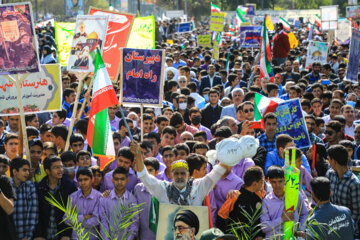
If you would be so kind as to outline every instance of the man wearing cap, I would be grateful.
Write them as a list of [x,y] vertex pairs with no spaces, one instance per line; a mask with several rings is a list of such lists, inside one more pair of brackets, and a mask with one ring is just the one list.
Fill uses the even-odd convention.
[[199,220],[196,214],[190,210],[186,209],[187,210],[181,210],[177,212],[175,216],[173,221],[173,225],[174,239],[179,240],[195,240],[200,226]]

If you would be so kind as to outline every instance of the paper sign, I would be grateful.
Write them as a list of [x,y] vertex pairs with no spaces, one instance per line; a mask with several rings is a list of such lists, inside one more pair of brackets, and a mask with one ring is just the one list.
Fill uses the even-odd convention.
[[57,22],[55,22],[55,37],[57,45],[58,56],[59,62],[61,66],[67,66],[68,64],[68,60],[70,55],[71,49],[75,28],[75,23]]
[[201,46],[205,48],[207,47],[210,48],[212,47],[211,40],[211,35],[198,35],[198,44],[199,48]]
[[241,26],[240,29],[240,37],[239,35],[240,43],[240,47],[247,48],[258,48],[260,47],[260,43],[262,26]]
[[220,12],[212,12],[211,16],[211,20],[210,31],[221,32],[223,31],[224,25],[224,20],[225,16],[224,13]]
[[155,20],[154,16],[149,16],[147,17],[139,17],[134,19],[133,25],[130,34],[128,42],[126,46],[127,48],[148,49],[154,49],[155,47]]
[[329,45],[329,43],[323,42],[310,41],[308,48],[306,62],[306,68],[307,68],[315,62],[320,62],[320,64],[326,64],[327,56]]

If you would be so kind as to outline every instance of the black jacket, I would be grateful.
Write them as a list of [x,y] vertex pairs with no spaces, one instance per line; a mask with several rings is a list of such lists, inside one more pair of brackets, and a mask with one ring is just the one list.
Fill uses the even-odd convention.
[[302,76],[298,73],[294,72],[291,73],[291,80],[289,77],[287,73],[288,72],[285,72],[281,74],[281,75],[283,79],[282,78],[282,82],[283,86],[287,81],[294,81],[296,84],[298,81],[301,77]]
[[[39,204],[39,221],[35,229],[34,238],[39,237],[47,238],[47,232],[50,218],[51,206],[45,198],[46,197],[50,197],[49,190],[48,179],[47,175],[41,182],[36,185],[37,192]],[[69,195],[74,192],[78,190],[74,183],[67,179],[67,177],[63,176],[58,190],[57,191],[54,196],[57,201],[64,204],[66,206]],[[62,232],[58,236],[59,239],[64,236],[68,236],[71,237],[72,233],[72,229],[68,229],[64,231],[63,230],[70,227],[63,223],[59,223],[63,220],[64,212],[55,207],[55,219],[57,226],[57,232]]]
[[214,75],[213,82],[212,86],[210,86],[210,79],[209,75],[207,75],[201,78],[200,89],[200,94],[202,94],[203,89],[209,87],[207,88],[211,88],[217,85],[222,85],[222,80],[220,76]]
[[202,115],[201,125],[202,125],[210,129],[212,125],[213,124],[217,122],[220,118],[222,110],[222,107],[218,105],[214,108],[209,104],[207,104],[207,106],[201,110],[201,117]]

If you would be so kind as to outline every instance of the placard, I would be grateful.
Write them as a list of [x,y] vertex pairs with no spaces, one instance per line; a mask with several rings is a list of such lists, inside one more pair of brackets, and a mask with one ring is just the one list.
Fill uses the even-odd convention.
[[109,75],[111,81],[117,81],[119,72],[120,52],[120,48],[126,47],[127,42],[133,21],[135,15],[114,12],[102,10],[90,7],[89,14],[92,15],[102,15],[109,16],[108,27],[102,56]]
[[258,48],[260,47],[261,35],[262,26],[241,26],[240,29],[240,37],[239,35],[240,43],[240,47],[247,48]]
[[[200,234],[209,228],[209,222],[208,207],[204,206],[185,206],[169,204],[159,203],[159,222],[157,230],[156,239],[159,240],[189,239],[200,239]],[[181,224],[182,228],[183,227],[187,226],[188,228],[194,231],[174,231],[175,227],[177,227]],[[178,222],[181,221],[181,223]]]
[[278,134],[286,134],[292,137],[297,148],[303,148],[310,147],[311,143],[309,137],[300,102],[298,98],[290,100],[280,103],[279,103],[275,111],[277,118],[278,126],[276,132]]
[[219,12],[212,12],[211,15],[211,20],[210,31],[221,32],[223,31],[224,25],[225,13]]
[[211,35],[198,35],[198,44],[199,48],[201,46],[205,48],[207,47],[210,48],[212,47],[211,40]]
[[120,87],[121,91],[120,102],[127,105],[138,105],[142,104],[145,106],[162,107],[164,74],[165,51],[161,50],[139,49],[123,48],[121,52]]
[[339,18],[337,31],[336,29],[335,32],[335,39],[338,43],[342,45],[351,43],[350,42],[351,34],[351,23],[345,18]]
[[329,43],[325,42],[310,41],[307,52],[306,64],[305,67],[307,68],[315,62],[319,62],[322,64],[326,64],[327,56],[329,45]]
[[184,10],[175,10],[171,11],[166,11],[166,17],[171,18],[179,18],[183,17],[184,13]]
[[76,21],[76,26],[74,35],[70,54],[67,69],[68,71],[87,72],[94,72],[94,66],[92,60],[90,56],[90,52],[94,51],[98,47],[102,53],[106,32],[107,32],[108,16],[98,16],[82,15],[78,15]]
[[330,30],[335,30],[337,29],[338,13],[338,6],[336,5],[332,6],[322,6],[320,7],[321,13],[321,29],[325,31]]
[[[27,76],[23,82],[21,89],[24,110],[25,114],[57,111],[61,109],[62,88],[60,72],[61,72],[59,64],[49,64],[45,65],[41,65],[41,71],[37,73],[32,73]],[[17,97],[17,90],[15,84],[10,81],[4,76],[0,76],[0,116],[13,115],[19,115],[19,105]]]
[[76,23],[62,22],[55,22],[55,37],[57,45],[57,49],[59,62],[61,66],[67,66],[68,64],[69,57],[71,52],[71,47],[72,45],[75,28]]
[[351,81],[355,83],[358,83],[358,71],[360,59],[360,31],[354,28],[353,27],[350,45],[350,51],[347,69],[346,78],[345,80]]
[[152,16],[135,18],[133,24],[128,41],[127,45],[126,46],[127,48],[148,49],[154,49],[155,47],[155,19],[153,15]]
[[180,23],[175,26],[175,32],[178,33],[186,33],[191,31],[192,30],[192,26],[191,22],[188,22],[184,23]]
[[39,68],[40,70],[37,42],[34,29],[31,3],[15,3],[11,4],[0,5],[0,75],[17,74],[39,72]]
[[65,15],[68,17],[74,17],[78,15],[83,15],[85,12],[85,0],[65,0]]
[[360,20],[360,6],[349,6],[347,7],[346,8],[346,17],[356,21],[356,20]]

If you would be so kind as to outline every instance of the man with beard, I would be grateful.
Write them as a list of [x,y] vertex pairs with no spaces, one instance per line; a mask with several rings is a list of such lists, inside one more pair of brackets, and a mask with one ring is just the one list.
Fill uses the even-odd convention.
[[282,82],[283,86],[286,82],[290,81],[294,81],[296,84],[300,78],[301,77],[299,73],[293,72],[293,66],[290,60],[286,60],[285,63],[285,72],[281,74],[282,78]]
[[312,65],[312,72],[308,73],[304,78],[308,80],[310,85],[311,84],[312,84],[318,81],[319,79],[320,81],[321,75],[320,73],[321,69],[321,63],[319,62],[314,62]]
[[179,240],[195,240],[196,238],[196,234],[198,233],[199,229],[199,224],[200,226],[199,220],[196,214],[190,210],[181,210],[176,213],[173,222],[174,239]]

